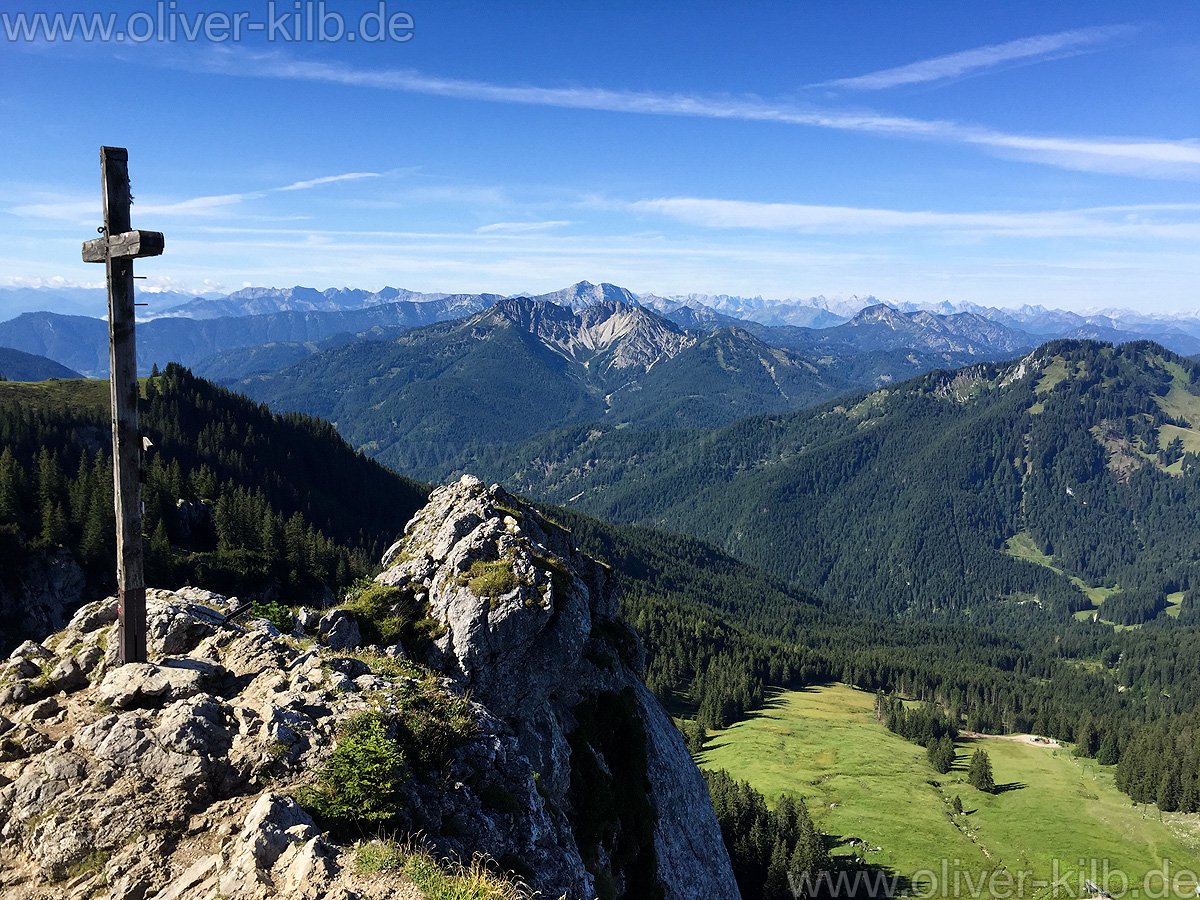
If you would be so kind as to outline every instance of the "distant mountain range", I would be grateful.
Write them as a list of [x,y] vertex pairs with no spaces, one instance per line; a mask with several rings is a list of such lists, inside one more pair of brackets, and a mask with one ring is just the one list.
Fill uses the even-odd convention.
[[788,411],[842,394],[856,385],[833,359],[820,366],[791,351],[770,346],[742,329],[723,329],[707,334],[688,331],[643,307],[618,300],[601,301],[577,310],[542,300],[509,297],[468,318],[409,330],[390,340],[356,341],[317,352],[280,371],[250,376],[234,384],[237,389],[278,409],[311,413],[335,422],[349,441],[385,462],[412,473],[432,472],[462,454],[490,453],[509,443],[567,423],[600,420],[649,427],[714,427],[752,413]]
[[[1013,309],[943,304],[930,311],[909,304],[887,305],[871,297],[777,301],[721,295],[639,296],[621,286],[584,282],[528,299],[577,311],[613,303],[643,308],[686,333],[702,336],[730,326],[741,329],[768,345],[814,356],[855,357],[856,373],[848,375],[854,386],[871,386],[906,378],[932,367],[953,367],[982,359],[1003,360],[1051,338],[1095,339],[1117,343],[1149,338],[1184,356],[1200,352],[1200,319],[1146,315],[1110,310],[1090,316],[1032,305]],[[180,293],[142,293],[149,304],[137,330],[139,369],[144,373],[175,360],[224,383],[283,368],[312,354],[358,340],[387,340],[410,328],[469,317],[505,299],[497,294],[420,293],[392,287],[373,292],[349,288],[321,290],[297,286],[289,288],[246,288],[227,295],[198,297]],[[0,292],[0,311],[44,296],[48,311],[26,312],[0,324],[0,345],[48,358],[93,378],[107,373],[107,330],[103,319],[65,312],[82,308],[104,312],[103,290],[50,288]]]
[[[302,343],[320,341],[336,334],[354,335],[387,326],[408,328],[457,317],[490,306],[499,296],[485,295],[455,295],[432,301],[397,301],[359,308],[322,311],[301,310],[200,319],[177,317],[156,318],[138,325],[136,339],[140,374],[148,374],[152,367],[174,361],[192,367],[205,358],[228,351],[282,342]],[[0,325],[0,345],[48,357],[92,377],[106,377],[108,366],[108,334],[105,320],[46,312],[25,313]]]
[[1008,359],[1036,345],[1028,335],[974,314],[901,313],[882,305],[870,307],[846,323],[826,329],[763,325],[732,319],[705,308],[679,307],[665,316],[636,302],[626,291],[585,284],[553,294],[554,299],[504,298],[473,316],[405,331],[379,327],[365,339],[339,335],[318,342],[279,344],[228,353],[202,362],[198,370],[209,375],[246,374],[232,386],[275,409],[303,412],[332,420],[352,443],[400,470],[434,479],[542,431],[573,423],[602,422],[617,427],[696,429],[721,427],[747,415],[788,413],[854,391],[898,382],[933,369],[947,369],[983,360]]

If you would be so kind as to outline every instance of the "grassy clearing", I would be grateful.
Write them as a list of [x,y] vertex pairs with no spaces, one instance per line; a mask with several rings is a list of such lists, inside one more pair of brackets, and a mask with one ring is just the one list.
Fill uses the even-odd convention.
[[1034,390],[1037,395],[1047,395],[1058,384],[1068,376],[1066,361],[1060,357],[1056,357],[1051,364],[1044,369],[1035,386]]
[[1166,615],[1175,619],[1180,615],[1182,603],[1185,592],[1181,591],[1169,594],[1166,598],[1168,605],[1165,611]]
[[[804,797],[819,828],[836,838],[835,854],[849,854],[848,839],[859,838],[880,849],[862,854],[868,862],[908,876],[922,869],[938,869],[943,858],[960,860],[959,869],[977,876],[1005,866],[1011,873],[1031,869],[1037,878],[1050,878],[1056,857],[1062,867],[1075,867],[1080,858],[1106,860],[1130,874],[1139,886],[1144,875],[1169,858],[1174,870],[1200,867],[1200,816],[1165,816],[1162,823],[1155,808],[1137,809],[1114,786],[1111,770],[1070,757],[1069,750],[996,737],[961,741],[955,769],[940,777],[927,762],[924,750],[901,739],[873,720],[874,695],[838,685],[776,695],[763,713],[714,735],[700,761],[703,767],[727,769],[735,778],[747,780],[771,799],[786,791]],[[981,747],[989,753],[1000,793],[985,796],[965,783],[969,755]],[[950,803],[960,796],[966,814],[953,816]],[[1193,896],[1194,882],[1186,882],[1184,894]]]
[[[1029,533],[1023,531],[1008,539],[1004,548],[1005,553],[1015,558],[1027,561],[1051,570],[1060,575],[1065,575],[1091,602],[1093,610],[1099,608],[1104,601],[1121,590],[1119,586],[1107,587],[1094,587],[1075,576],[1067,574],[1063,569],[1056,565],[1053,557],[1047,555],[1040,550]],[[1081,620],[1090,619],[1094,613],[1085,609],[1075,614],[1075,618]]]
[[1185,419],[1191,424],[1200,426],[1200,397],[1188,390],[1190,380],[1188,375],[1181,365],[1163,360],[1163,364],[1172,376],[1171,387],[1165,396],[1155,398],[1161,409],[1172,417]]
[[772,802],[782,793],[795,793],[804,799],[819,829],[837,837],[834,855],[850,854],[849,841],[859,837],[880,850],[866,853],[866,861],[908,874],[948,855],[983,864],[987,858],[950,820],[948,802],[930,782],[955,776],[939,776],[926,761],[925,750],[898,737],[873,720],[874,695],[840,685],[778,694],[761,714],[714,734],[699,762],[702,767],[728,770],[736,779],[747,780]]
[[1177,436],[1180,440],[1185,452],[1200,453],[1200,431],[1190,428],[1183,428],[1168,424],[1164,424],[1159,427],[1159,445],[1164,448]]
[[109,406],[109,383],[107,379],[56,379],[40,382],[0,382],[0,402],[6,401],[48,407],[64,407],[72,409],[103,409]]

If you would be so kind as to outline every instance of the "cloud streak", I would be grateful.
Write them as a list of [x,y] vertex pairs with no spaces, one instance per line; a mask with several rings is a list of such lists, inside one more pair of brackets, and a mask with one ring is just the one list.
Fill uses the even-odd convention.
[[1155,177],[1200,179],[1200,141],[1178,140],[1067,137],[1014,134],[943,120],[926,120],[864,112],[808,108],[746,96],[669,94],[612,90],[602,88],[513,86],[477,81],[441,78],[410,70],[377,70],[353,68],[339,64],[297,60],[279,55],[223,51],[207,55],[199,64],[204,71],[230,75],[337,84],[467,100],[613,112],[766,122],[973,145],[995,153],[1071,169]]
[[545,231],[570,225],[571,221],[561,220],[530,222],[498,222],[476,228],[476,234],[520,234]]
[[652,213],[701,227],[832,233],[873,233],[924,230],[1031,237],[1077,237],[1200,241],[1200,205],[1157,205],[1097,208],[1066,211],[956,213],[759,202],[687,197],[670,197],[606,205],[640,214]]
[[275,188],[276,191],[290,191],[307,189],[331,183],[380,177],[381,173],[369,172],[355,172],[337,175],[327,176],[297,182],[283,187]]
[[[299,181],[283,186],[244,192],[195,197],[180,201],[135,203],[135,214],[190,217],[205,217],[228,213],[230,209],[248,201],[260,199],[271,193],[305,190],[326,184],[379,177],[382,173],[364,172],[353,172]],[[100,211],[95,199],[73,198],[60,198],[49,201],[13,205],[7,212],[25,218],[72,221],[77,222],[89,221],[99,215]]]
[[980,47],[858,76],[817,83],[808,87],[835,87],[856,90],[881,90],[903,85],[924,83],[960,77],[980,70],[993,68],[1005,63],[1036,61],[1084,52],[1084,48],[1132,31],[1131,26],[1108,26],[1082,29],[1028,37],[998,44]]

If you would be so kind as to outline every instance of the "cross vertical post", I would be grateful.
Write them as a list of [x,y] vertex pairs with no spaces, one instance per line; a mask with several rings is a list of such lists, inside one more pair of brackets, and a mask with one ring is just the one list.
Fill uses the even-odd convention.
[[147,632],[142,534],[141,463],[142,440],[137,424],[137,403],[139,395],[136,366],[133,258],[161,254],[164,242],[161,233],[131,231],[130,219],[131,195],[128,174],[128,153],[125,148],[101,147],[101,154],[104,218],[103,237],[83,244],[83,260],[106,263],[109,312],[110,362],[110,396],[112,415],[115,513],[116,521],[120,663],[147,661]]

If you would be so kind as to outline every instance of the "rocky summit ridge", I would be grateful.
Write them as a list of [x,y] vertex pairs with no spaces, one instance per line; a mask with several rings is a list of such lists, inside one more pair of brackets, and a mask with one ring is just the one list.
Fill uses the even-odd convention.
[[[436,490],[385,557],[383,574],[339,609],[297,612],[282,630],[264,619],[228,619],[233,599],[194,588],[148,591],[150,663],[118,666],[112,632],[117,610],[112,599],[83,606],[60,633],[20,646],[0,668],[0,895],[16,900],[68,897],[143,900],[418,897],[415,886],[394,874],[363,871],[360,842],[372,826],[389,834],[417,834],[434,856],[468,861],[482,854],[547,897],[737,898],[737,890],[705,786],[673,725],[641,681],[642,646],[618,615],[615,585],[605,566],[579,553],[570,534],[500,488],[468,477]],[[390,780],[348,808],[337,806],[363,772],[334,765],[347,747],[390,747]]]

